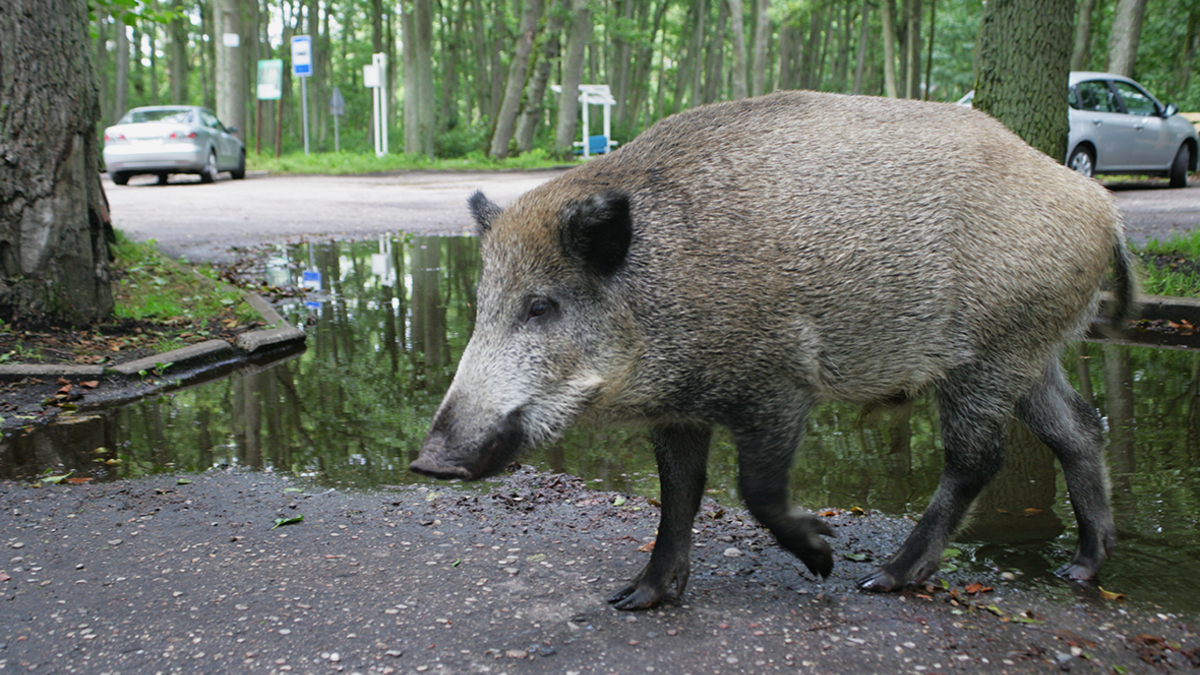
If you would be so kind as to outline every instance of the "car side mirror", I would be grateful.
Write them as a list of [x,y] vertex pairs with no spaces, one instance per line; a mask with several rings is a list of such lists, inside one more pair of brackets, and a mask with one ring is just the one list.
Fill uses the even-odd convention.
[[1178,113],[1179,109],[1177,105],[1173,103],[1167,104],[1163,113],[1163,118],[1168,118]]
[[230,126],[232,127],[226,127],[226,131],[231,134],[234,134],[238,132],[238,127],[234,127]]

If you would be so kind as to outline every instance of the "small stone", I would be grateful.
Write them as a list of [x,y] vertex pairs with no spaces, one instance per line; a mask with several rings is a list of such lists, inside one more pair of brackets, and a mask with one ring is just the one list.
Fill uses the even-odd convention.
[[328,660],[331,662],[336,663],[340,661],[340,653],[334,652],[329,655]]
[[1012,572],[1007,571],[1000,574],[1000,578],[1006,581],[1013,581],[1016,579],[1016,575]]
[[118,546],[122,544],[124,540],[117,538],[119,539],[108,540],[107,543],[110,546]]
[[26,545],[22,542],[13,542],[15,543],[11,544],[11,548],[17,549],[21,549]]
[[724,550],[723,555],[729,558],[735,558],[740,557],[744,554],[738,549],[733,547],[731,547]]
[[403,652],[399,650],[389,650],[385,652],[385,656],[395,657],[399,657],[403,655]]
[[281,629],[277,632],[281,635],[288,635],[292,632],[291,631],[290,629],[283,628],[285,629]]

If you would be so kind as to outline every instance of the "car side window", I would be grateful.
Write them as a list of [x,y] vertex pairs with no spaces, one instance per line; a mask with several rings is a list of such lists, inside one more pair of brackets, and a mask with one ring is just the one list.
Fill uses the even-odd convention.
[[1156,102],[1147,94],[1138,88],[1126,82],[1117,81],[1113,83],[1121,96],[1127,113],[1132,115],[1145,116],[1158,115],[1158,108]]
[[210,113],[206,111],[202,111],[201,114],[204,126],[220,131],[224,129],[223,128],[218,119]]
[[1085,111],[1100,112],[1119,112],[1113,93],[1106,81],[1085,81],[1077,84],[1078,98],[1078,108]]

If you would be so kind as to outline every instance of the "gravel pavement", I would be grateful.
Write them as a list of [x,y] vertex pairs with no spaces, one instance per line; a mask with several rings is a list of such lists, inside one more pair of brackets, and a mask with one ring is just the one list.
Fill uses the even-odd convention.
[[[587,490],[579,479],[524,470],[475,487],[433,484],[366,492],[331,490],[270,474],[215,470],[204,474],[70,486],[0,483],[0,670],[41,673],[590,673],[1033,673],[1067,669],[1085,673],[1194,672],[1200,664],[1197,616],[1182,617],[1102,599],[1094,588],[1078,585],[1076,601],[1054,603],[1014,587],[997,571],[945,577],[948,586],[875,596],[854,591],[853,580],[898,543],[913,523],[880,515],[828,514],[839,559],[829,580],[814,579],[745,515],[706,502],[697,521],[691,583],[683,600],[655,610],[629,614],[609,608],[604,599],[645,564],[659,514],[655,504],[642,498]],[[272,528],[277,519],[300,517],[302,522]]]

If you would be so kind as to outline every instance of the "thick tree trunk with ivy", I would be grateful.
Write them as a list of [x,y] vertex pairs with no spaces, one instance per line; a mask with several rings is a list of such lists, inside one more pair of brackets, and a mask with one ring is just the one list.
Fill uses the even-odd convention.
[[979,41],[979,64],[974,102],[975,107],[989,113],[1034,147],[1060,162],[1064,161],[1067,146],[1068,124],[1066,101],[1075,0],[991,0],[985,7]]
[[87,4],[85,0],[7,0],[0,4],[0,141],[0,317],[7,321],[36,321],[82,325],[106,318],[112,310],[108,245],[111,234],[107,205],[100,181],[96,124],[101,114],[90,59]]

